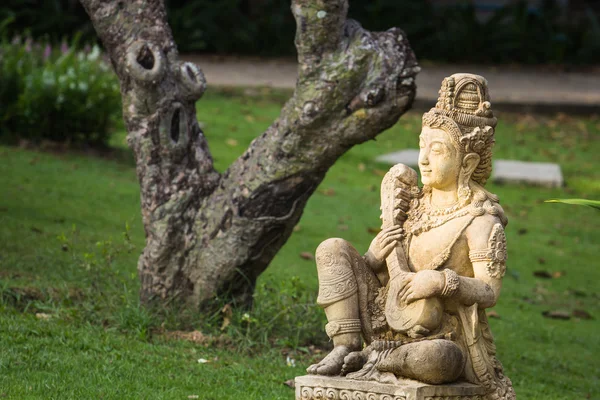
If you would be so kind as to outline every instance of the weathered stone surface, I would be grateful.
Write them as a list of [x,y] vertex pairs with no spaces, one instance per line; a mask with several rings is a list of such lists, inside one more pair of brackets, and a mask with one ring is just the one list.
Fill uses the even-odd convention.
[[423,115],[423,125],[419,140],[418,165],[423,186],[419,188],[417,172],[404,164],[395,164],[384,176],[381,186],[381,229],[363,256],[348,242],[339,238],[330,238],[319,244],[315,256],[319,283],[318,305],[323,306],[328,322],[324,330],[333,341],[334,349],[319,362],[308,367],[307,372],[315,377],[299,377],[297,399],[448,400],[452,399],[515,400],[516,395],[499,362],[485,310],[498,302],[506,267],[506,240],[504,228],[508,222],[497,196],[484,189],[492,170],[492,152],[497,121],[492,110],[486,80],[481,76],[461,73],[444,78],[436,106]]
[[312,375],[308,375],[295,378],[296,400],[346,399],[385,400],[482,400],[485,393],[482,387],[465,382],[443,385],[430,385],[412,380],[400,380],[400,384],[384,384],[376,382],[357,381],[340,377],[328,377]]
[[[564,183],[562,172],[560,166],[554,163],[529,162],[513,160],[505,160],[502,159],[494,161],[492,175],[491,179],[495,182],[512,183],[526,183],[539,186],[554,187],[562,187]],[[375,161],[394,165],[400,163],[411,166],[418,166],[419,149],[407,149],[399,151],[390,153],[377,157]]]

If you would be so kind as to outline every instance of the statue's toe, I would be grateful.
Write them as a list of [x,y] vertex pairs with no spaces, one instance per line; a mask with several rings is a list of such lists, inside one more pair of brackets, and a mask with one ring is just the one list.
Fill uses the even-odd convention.
[[337,364],[332,363],[328,363],[328,364],[321,365],[317,367],[317,374],[320,375],[327,375],[329,376],[334,375],[338,375],[341,371],[342,365],[341,363]]
[[365,358],[362,351],[355,351],[349,354],[344,358],[344,362],[342,370],[346,373],[354,372],[360,370],[365,363],[366,359]]
[[338,375],[342,371],[342,367],[344,363],[344,359],[351,351],[345,346],[336,346],[320,363],[311,365],[307,370],[308,374],[327,375]]

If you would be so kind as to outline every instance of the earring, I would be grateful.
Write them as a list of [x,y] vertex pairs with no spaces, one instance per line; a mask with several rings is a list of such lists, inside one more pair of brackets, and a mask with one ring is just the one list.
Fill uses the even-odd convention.
[[472,195],[472,192],[470,188],[468,176],[464,175],[461,173],[459,180],[459,186],[457,194],[460,204],[465,205],[470,199]]

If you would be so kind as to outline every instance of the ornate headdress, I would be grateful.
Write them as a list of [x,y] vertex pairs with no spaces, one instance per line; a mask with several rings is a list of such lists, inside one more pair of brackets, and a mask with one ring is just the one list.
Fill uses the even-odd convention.
[[483,186],[491,174],[492,164],[492,147],[494,143],[494,131],[497,121],[492,112],[486,79],[478,75],[459,73],[448,77],[443,80],[436,106],[423,115],[423,126],[442,129],[447,132],[463,154],[476,153],[480,156],[480,161],[471,178]]

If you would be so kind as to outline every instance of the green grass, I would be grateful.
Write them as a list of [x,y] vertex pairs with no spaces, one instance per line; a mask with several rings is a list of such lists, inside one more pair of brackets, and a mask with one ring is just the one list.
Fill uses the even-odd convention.
[[[345,237],[364,252],[379,225],[379,184],[386,167],[372,161],[378,154],[416,145],[421,116],[412,112],[376,140],[354,148],[339,160],[308,204],[298,228],[260,280],[254,309],[247,315],[236,311],[202,315],[173,307],[159,313],[138,308],[136,262],[144,242],[139,205],[139,191],[132,157],[125,148],[123,132],[115,135],[111,141],[116,150],[104,157],[82,152],[48,152],[0,146],[0,386],[0,398],[19,399],[141,398],[162,399],[266,399],[292,399],[293,391],[282,383],[303,373],[305,367],[319,356],[309,344],[324,345],[324,314],[313,304],[318,286],[314,262],[300,257],[301,252],[313,252],[319,242],[331,236]],[[499,195],[508,215],[509,269],[500,301],[494,310],[500,317],[491,319],[500,357],[520,399],[569,399],[600,398],[600,322],[598,245],[600,241],[600,213],[592,208],[542,202],[552,198],[600,198],[600,174],[597,155],[600,151],[600,119],[594,118],[543,117],[499,114],[496,158],[560,162],[568,186],[560,190],[518,185],[489,185],[490,190]],[[218,170],[224,170],[279,113],[282,95],[265,92],[243,99],[234,90],[208,94],[199,104],[199,112]],[[195,329],[214,336],[209,345],[170,338],[165,332],[175,329]],[[594,319],[545,319],[542,312],[584,310]],[[533,275],[533,271],[562,272],[558,278],[544,279]],[[231,322],[218,337],[224,315]],[[295,366],[287,366],[287,355],[295,360]]]

